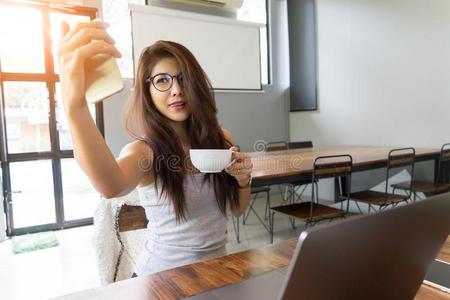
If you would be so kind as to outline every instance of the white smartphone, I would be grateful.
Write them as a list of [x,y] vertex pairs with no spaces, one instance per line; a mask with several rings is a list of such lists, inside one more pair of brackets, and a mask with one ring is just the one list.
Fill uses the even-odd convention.
[[90,103],[96,103],[105,99],[121,91],[124,87],[124,83],[117,64],[115,57],[103,54],[99,54],[89,59],[85,62],[86,86],[86,100]]

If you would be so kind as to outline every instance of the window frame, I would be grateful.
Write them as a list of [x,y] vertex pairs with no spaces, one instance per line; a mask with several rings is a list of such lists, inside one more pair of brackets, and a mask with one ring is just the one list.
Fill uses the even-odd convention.
[[[61,159],[74,158],[73,150],[60,150],[59,137],[56,116],[56,84],[60,80],[54,69],[50,34],[47,34],[50,27],[50,13],[60,13],[87,16],[92,20],[96,18],[98,14],[97,8],[42,2],[23,3],[12,0],[8,0],[0,6],[8,6],[38,9],[42,17],[42,29],[45,65],[45,73],[24,73],[2,72],[0,59],[0,155],[3,180],[3,190],[4,208],[6,213],[7,235],[12,235],[59,229],[91,224],[93,223],[93,217],[66,221],[64,217],[64,209],[61,167]],[[15,153],[9,154],[7,140],[4,91],[3,82],[8,82],[18,81],[41,82],[46,84],[49,97],[49,126],[51,151],[37,152]],[[52,164],[54,196],[55,204],[56,223],[38,225],[21,228],[14,228],[14,217],[11,197],[13,192],[11,190],[10,163],[36,160],[51,160]],[[96,123],[102,135],[104,135],[103,103],[96,103]]]

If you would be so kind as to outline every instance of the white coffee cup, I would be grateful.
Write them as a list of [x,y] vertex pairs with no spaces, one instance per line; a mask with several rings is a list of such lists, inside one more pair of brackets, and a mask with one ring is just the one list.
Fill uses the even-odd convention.
[[231,161],[232,155],[232,151],[228,149],[190,149],[190,158],[192,163],[200,172],[205,173],[220,173]]

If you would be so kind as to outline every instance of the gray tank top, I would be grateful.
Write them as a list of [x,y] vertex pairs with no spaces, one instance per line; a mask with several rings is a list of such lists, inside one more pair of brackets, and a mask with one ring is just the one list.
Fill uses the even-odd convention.
[[[165,194],[158,195],[154,184],[137,188],[141,204],[145,209],[148,221],[148,239],[137,263],[137,275],[144,275],[164,270],[210,258],[226,255],[225,245],[227,240],[227,219],[220,210],[216,201],[213,185],[203,181],[205,174],[199,173],[191,175],[186,175],[184,181],[184,191],[187,209],[186,218],[177,224],[175,214],[171,203]],[[157,188],[161,190],[161,184]]]

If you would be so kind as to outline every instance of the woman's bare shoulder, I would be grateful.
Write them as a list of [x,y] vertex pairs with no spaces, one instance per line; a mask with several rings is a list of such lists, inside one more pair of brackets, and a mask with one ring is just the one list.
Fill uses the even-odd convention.
[[131,155],[135,156],[136,155],[138,156],[143,155],[152,157],[153,151],[149,145],[143,141],[141,140],[136,140],[134,141],[129,143],[124,146],[121,151],[120,156],[124,156]]
[[132,166],[138,165],[140,170],[144,170],[144,173],[148,173],[152,169],[153,159],[153,150],[144,141],[136,140],[125,145],[122,149],[119,156],[118,161],[126,163]]
[[144,186],[154,182],[154,177],[152,173],[153,157],[153,151],[149,145],[143,141],[138,140],[131,142],[124,146],[120,154],[119,161],[128,169],[125,165],[134,166],[130,168],[133,169],[137,166],[141,173],[139,181],[137,186]]

